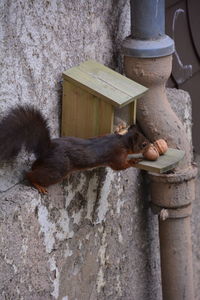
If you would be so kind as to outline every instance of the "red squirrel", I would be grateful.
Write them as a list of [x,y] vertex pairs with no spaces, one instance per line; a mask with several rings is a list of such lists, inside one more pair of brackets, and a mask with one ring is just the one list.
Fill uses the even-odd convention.
[[32,106],[29,105],[19,106],[12,108],[0,122],[0,160],[8,160],[16,158],[23,145],[28,153],[35,153],[36,159],[32,166],[32,168],[26,175],[30,183],[42,193],[47,193],[46,187],[56,183],[62,180],[69,174],[75,171],[88,169],[96,167],[106,166],[110,167],[114,170],[123,170],[133,166],[139,159],[128,159],[128,154],[137,153],[142,153],[144,149],[150,142],[138,130],[135,125],[130,126],[127,133],[123,135],[115,133],[97,137],[85,139],[74,137],[63,137],[52,139],[50,137],[50,132],[47,121],[44,117],[41,112]]

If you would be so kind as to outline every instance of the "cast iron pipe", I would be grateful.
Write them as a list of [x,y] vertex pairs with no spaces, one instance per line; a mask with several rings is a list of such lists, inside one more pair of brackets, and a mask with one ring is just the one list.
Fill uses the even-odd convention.
[[132,32],[130,37],[124,41],[124,60],[125,72],[128,77],[148,87],[148,91],[138,102],[137,117],[141,127],[146,135],[152,140],[163,137],[167,140],[170,147],[183,149],[186,153],[185,158],[174,173],[161,175],[149,174],[151,184],[151,200],[153,204],[154,211],[156,210],[159,215],[159,227],[161,262],[162,290],[164,300],[194,300],[193,286],[192,255],[190,224],[191,207],[191,203],[194,198],[194,180],[198,170],[192,166],[192,149],[183,125],[171,108],[166,96],[165,85],[170,75],[172,66],[173,41],[164,34],[164,9],[165,5],[164,0],[136,0],[131,2],[132,26],[131,25]]
[[172,54],[174,50],[174,44],[172,39],[165,34],[165,18],[163,18],[165,9],[164,0],[143,0],[137,1],[131,0],[131,36],[126,39],[123,44],[123,51],[125,55],[136,57],[143,57],[147,58],[154,57],[160,57]]
[[130,1],[132,2],[131,9],[131,36],[133,39],[150,40],[154,39],[158,39],[165,35],[165,20],[163,17],[164,12],[165,8],[163,4],[163,1],[157,1],[141,0],[139,1]]

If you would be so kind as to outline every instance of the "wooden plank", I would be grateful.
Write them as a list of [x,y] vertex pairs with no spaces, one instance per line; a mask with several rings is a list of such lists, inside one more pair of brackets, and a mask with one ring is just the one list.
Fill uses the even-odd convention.
[[112,105],[100,99],[99,100],[99,111],[98,109],[99,115],[99,135],[102,135],[110,133],[113,131],[114,113],[114,109]]
[[64,80],[63,88],[64,88],[62,108],[62,136],[73,136],[77,137],[86,138],[93,136],[99,135],[99,111],[98,107],[99,103],[99,99],[92,95],[82,90],[68,82]]
[[[182,160],[185,154],[185,152],[184,151],[175,149],[169,148],[167,152],[163,155],[160,156],[156,161],[152,161],[144,160],[135,165],[136,168],[142,169],[150,172],[157,173],[164,173],[175,168],[178,164],[180,160]],[[129,158],[134,157],[138,157],[138,155],[129,155]]]
[[138,100],[134,101],[133,106],[134,106],[133,111],[133,123],[136,124],[136,120],[137,106],[137,101]]
[[103,82],[97,78],[95,78],[91,75],[86,73],[81,70],[73,68],[65,72],[64,75],[65,80],[66,80],[79,87],[91,94],[96,96],[103,100],[104,100],[110,103],[114,106],[115,106],[119,107],[125,103],[128,103],[132,101],[131,97],[128,95],[112,87],[105,82]]
[[90,60],[80,64],[78,68],[89,74],[103,81],[104,82],[106,82],[111,86],[127,94],[132,98],[130,99],[134,99],[141,95],[148,90],[147,88],[140,84],[130,79],[111,69],[93,60]]
[[104,101],[72,84],[70,82],[64,81],[63,86],[62,116],[62,128],[61,132],[62,136],[73,136],[77,137],[86,138],[107,134],[112,132],[113,124],[113,120],[114,110],[112,105]]
[[129,112],[130,110],[130,116],[129,121],[130,119],[129,123],[130,125],[132,124],[136,124],[136,112],[137,104],[137,100],[136,100],[128,105],[130,105]]
[[63,77],[67,80],[77,85],[91,93],[96,96],[111,103],[115,106],[121,107],[130,103],[146,92],[147,88],[120,74],[108,68],[101,64],[94,61],[88,61],[83,63],[77,67],[72,68],[63,73]]

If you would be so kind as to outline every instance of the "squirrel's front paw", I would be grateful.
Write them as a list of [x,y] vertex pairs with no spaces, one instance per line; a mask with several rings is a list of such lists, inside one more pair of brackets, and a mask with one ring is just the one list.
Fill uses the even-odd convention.
[[134,166],[136,164],[137,164],[143,160],[143,158],[135,158],[128,160],[129,165]]

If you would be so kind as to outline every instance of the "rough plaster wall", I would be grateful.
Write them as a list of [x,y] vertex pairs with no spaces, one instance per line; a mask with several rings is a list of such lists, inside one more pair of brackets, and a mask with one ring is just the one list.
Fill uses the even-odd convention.
[[[196,184],[196,198],[193,204],[192,225],[192,229],[193,237],[192,235],[193,241],[193,259],[194,277],[195,297],[195,299],[200,300],[199,288],[200,286],[200,251],[199,253],[200,245],[200,234],[199,236],[200,228],[200,178],[200,173],[198,173]],[[197,164],[199,170],[200,168],[200,155],[198,154],[199,155],[195,155],[195,161]]]
[[[199,215],[200,209],[200,174],[198,173],[196,184],[196,197],[193,203],[193,211],[191,221],[192,236],[193,250],[193,260],[194,282],[195,300],[200,300],[199,290],[200,284],[200,258],[199,254],[200,244],[200,234],[199,236],[200,228],[200,219]],[[192,118],[191,107],[191,100],[189,95],[186,91],[171,89],[167,89],[168,98],[170,101],[172,107],[182,121],[186,129],[187,134],[191,141],[192,137],[191,136]],[[200,155],[195,153],[195,161],[199,170],[200,167]]]
[[[193,211],[191,220],[192,230],[193,255],[193,262],[194,280],[195,300],[200,300],[199,288],[200,286],[200,257],[199,253],[200,245],[200,234],[199,236],[200,228],[200,174],[198,173],[196,184],[196,197],[193,203]],[[172,89],[168,89],[168,99],[170,100],[172,107],[182,121],[186,129],[187,134],[191,141],[192,137],[191,136],[192,118],[191,105],[191,100],[189,95],[186,91]],[[200,169],[200,155],[196,153],[194,157],[195,161],[197,164],[198,169]]]
[[[29,158],[23,152],[13,164],[1,165],[0,174],[0,271],[0,299],[30,299],[94,300],[98,299],[155,300],[161,298],[156,217],[151,215],[148,205],[143,179],[139,171],[133,169],[123,172],[114,172],[108,169],[100,169],[77,174],[70,177],[61,184],[50,187],[48,196],[42,196],[23,180],[23,172],[28,168],[33,157]],[[49,119],[52,135],[59,136],[59,118],[61,98],[61,75],[64,70],[92,58],[116,69],[121,69],[121,59],[119,55],[119,46],[124,37],[129,34],[129,8],[127,0],[103,1],[63,1],[59,0],[45,1],[13,1],[1,0],[0,5],[0,62],[1,66],[0,87],[0,112],[1,116],[6,109],[16,103],[35,103]]]

